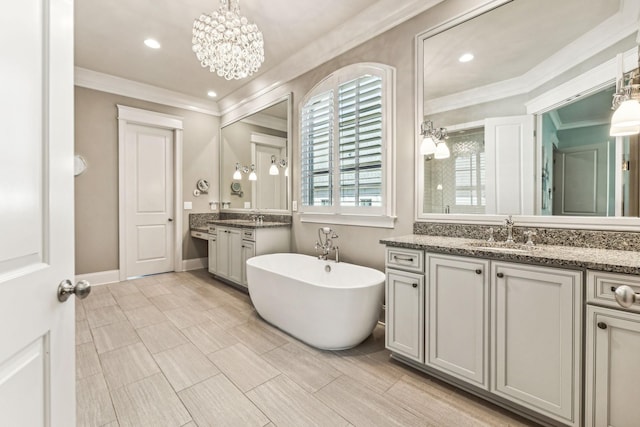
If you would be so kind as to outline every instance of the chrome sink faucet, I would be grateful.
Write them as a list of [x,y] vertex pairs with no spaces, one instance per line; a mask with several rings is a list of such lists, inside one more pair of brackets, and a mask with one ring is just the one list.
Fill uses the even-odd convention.
[[506,243],[514,243],[513,236],[513,229],[514,225],[515,225],[511,215],[510,214],[506,220],[505,218],[505,225],[507,229],[507,236]]

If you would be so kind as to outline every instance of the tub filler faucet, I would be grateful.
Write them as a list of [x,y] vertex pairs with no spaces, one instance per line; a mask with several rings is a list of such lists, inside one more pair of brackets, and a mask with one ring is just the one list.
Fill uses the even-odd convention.
[[320,255],[318,255],[318,259],[323,260],[327,260],[329,255],[331,251],[335,251],[335,261],[339,263],[339,247],[333,245],[333,240],[339,237],[331,228],[327,227],[320,227],[318,230],[318,240],[315,245],[316,251],[322,251]]

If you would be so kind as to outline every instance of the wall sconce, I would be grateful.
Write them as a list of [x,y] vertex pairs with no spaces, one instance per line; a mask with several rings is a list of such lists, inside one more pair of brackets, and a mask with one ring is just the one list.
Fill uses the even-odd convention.
[[[269,174],[272,175],[279,175],[279,169],[277,168],[287,168],[287,163],[285,159],[281,159],[280,161],[276,161],[276,156],[272,154],[271,159],[271,165],[269,170]],[[288,176],[288,169],[285,169],[285,176]]]
[[421,125],[420,135],[422,135],[423,139],[420,148],[420,153],[423,155],[433,155],[435,159],[445,159],[450,157],[450,151],[445,141],[448,137],[447,129],[443,128],[435,129],[431,120],[426,120]]
[[248,179],[251,181],[255,181],[257,180],[257,176],[255,172],[255,166],[253,163],[250,167],[246,166],[241,166],[240,163],[236,163],[235,170],[233,177],[234,180],[241,180],[243,172],[245,174],[249,173],[249,175]]
[[[640,52],[639,50],[638,67],[624,74],[623,69],[622,59],[619,55],[618,71],[620,76],[616,81],[616,91],[613,96],[612,103],[612,109],[614,113],[611,120],[610,136],[626,136],[640,134]],[[640,30],[639,30],[636,41],[640,44]]]

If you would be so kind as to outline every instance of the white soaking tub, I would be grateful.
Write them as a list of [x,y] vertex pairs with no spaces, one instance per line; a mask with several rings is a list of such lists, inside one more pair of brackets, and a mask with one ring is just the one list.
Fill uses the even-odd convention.
[[383,304],[385,275],[378,270],[347,263],[320,260],[310,255],[288,254],[272,254],[253,257],[247,261],[247,275],[250,297],[258,313],[268,322],[315,348],[331,350],[347,349],[356,346],[369,336],[375,327]]

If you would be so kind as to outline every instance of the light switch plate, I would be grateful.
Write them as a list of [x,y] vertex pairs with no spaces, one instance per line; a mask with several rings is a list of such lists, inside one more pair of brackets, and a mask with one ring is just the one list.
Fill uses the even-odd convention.
[[297,205],[297,201],[292,201],[292,211],[296,212],[298,207]]
[[190,202],[184,202],[184,210],[191,210],[192,208],[192,202],[188,201]]

